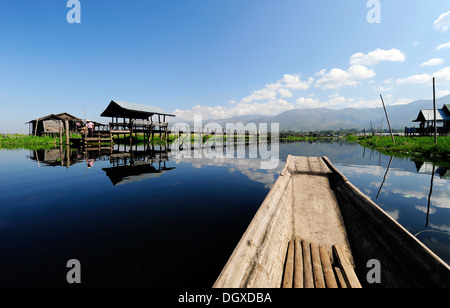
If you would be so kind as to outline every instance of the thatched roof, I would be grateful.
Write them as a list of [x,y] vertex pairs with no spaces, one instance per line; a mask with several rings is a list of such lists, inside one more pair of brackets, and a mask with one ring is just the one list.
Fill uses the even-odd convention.
[[48,120],[59,120],[63,121],[67,119],[67,120],[72,121],[78,122],[82,122],[83,120],[65,112],[57,114],[51,114],[46,116],[31,120],[31,121],[25,123],[25,124],[32,123],[36,122],[36,121],[40,122]]
[[100,116],[105,117],[117,117],[137,119],[147,119],[152,116],[155,115],[175,116],[175,115],[170,114],[161,108],[159,107],[132,103],[117,101],[112,100],[110,103]]

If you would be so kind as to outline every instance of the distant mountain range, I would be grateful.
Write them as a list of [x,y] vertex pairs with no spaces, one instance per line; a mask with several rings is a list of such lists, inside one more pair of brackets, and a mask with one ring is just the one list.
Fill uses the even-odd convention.
[[[287,111],[275,116],[261,116],[257,115],[247,116],[242,116],[219,120],[211,120],[211,122],[220,123],[224,128],[226,123],[241,123],[246,124],[251,122],[256,123],[279,123],[281,131],[286,130],[301,131],[324,130],[355,129],[370,128],[371,124],[375,127],[389,128],[388,126],[383,108],[380,99],[380,107],[374,108],[363,108],[359,109],[353,108],[348,108],[337,110],[325,108],[315,108],[295,109]],[[418,100],[408,104],[392,106],[386,106],[392,128],[395,129],[402,129],[406,127],[418,126],[418,124],[411,122],[417,118],[420,109],[433,109],[433,100]],[[441,109],[444,103],[446,104],[450,103],[450,95],[436,99],[436,108]]]

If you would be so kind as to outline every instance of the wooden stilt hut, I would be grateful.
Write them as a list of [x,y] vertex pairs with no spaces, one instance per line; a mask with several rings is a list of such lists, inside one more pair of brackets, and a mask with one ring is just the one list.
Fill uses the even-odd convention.
[[130,141],[133,137],[137,139],[137,134],[143,134],[146,141],[158,133],[161,139],[163,134],[166,140],[168,136],[168,124],[166,121],[166,117],[175,117],[175,115],[170,114],[161,108],[159,107],[118,101],[112,100],[100,116],[105,117],[110,117],[111,121],[109,124],[109,128],[112,135],[130,135]]

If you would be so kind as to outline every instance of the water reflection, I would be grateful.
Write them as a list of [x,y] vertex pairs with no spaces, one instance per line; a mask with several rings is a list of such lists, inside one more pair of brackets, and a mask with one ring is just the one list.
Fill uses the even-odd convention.
[[387,166],[385,174],[381,185],[380,186],[376,199],[378,199],[379,195],[384,184],[386,180],[386,178],[388,174],[390,167],[391,164],[393,159],[393,155],[392,155],[389,162],[388,166]]
[[30,150],[30,155],[27,157],[32,160],[36,161],[39,167],[42,165],[55,167],[56,166],[62,166],[68,168],[72,165],[78,163],[81,157],[77,149],[72,149],[68,146],[62,147],[62,146],[58,148],[46,149]]
[[362,191],[376,202],[384,211],[408,230],[446,262],[450,263],[450,208],[449,171],[446,165],[441,166],[427,162],[417,162],[407,159],[402,159],[381,155],[376,152],[368,156],[363,149],[363,155],[369,164],[364,165],[342,163],[337,168],[342,172]]
[[[202,143],[194,146],[188,142],[176,146],[116,145],[112,148],[89,151],[66,147],[47,150],[30,151],[28,157],[40,167],[47,166],[77,169],[72,175],[79,177],[95,171],[95,178],[90,179],[99,190],[108,186],[116,193],[123,193],[119,189],[125,187],[131,199],[138,197],[138,182],[145,186],[145,181],[153,181],[148,190],[155,189],[170,191],[171,197],[182,198],[190,194],[197,195],[210,191],[215,201],[224,198],[224,194],[244,196],[256,195],[256,188],[261,189],[258,196],[263,199],[276,180],[284,166],[284,162],[288,154],[302,156],[328,156],[333,163],[356,186],[378,204],[381,208],[445,260],[450,263],[450,196],[449,183],[450,173],[447,165],[434,165],[428,162],[419,162],[384,155],[378,152],[337,140],[314,142],[295,142],[275,144],[274,148],[279,147],[279,155],[280,161],[276,168],[268,169],[261,168],[261,163],[269,159],[261,157],[260,145],[255,143],[229,144]],[[183,189],[182,184],[201,180],[201,177],[208,178],[202,184]],[[229,187],[236,191],[230,192]]]
[[110,154],[110,162],[113,167],[102,168],[111,181],[113,185],[121,185],[140,181],[152,178],[156,178],[171,170],[175,170],[175,167],[167,167],[165,163],[169,160],[168,155],[168,151],[164,150],[131,150],[128,152],[121,151],[116,151]]
[[415,162],[415,165],[418,173],[422,173],[431,174],[435,173],[439,174],[440,178],[445,179],[449,179],[450,177],[450,172],[449,168],[436,165],[430,162]]

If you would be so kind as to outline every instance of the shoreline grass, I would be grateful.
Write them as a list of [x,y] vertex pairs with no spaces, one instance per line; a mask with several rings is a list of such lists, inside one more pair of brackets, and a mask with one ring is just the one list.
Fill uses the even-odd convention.
[[347,140],[351,142],[356,142],[362,146],[376,150],[384,154],[397,156],[398,157],[409,157],[419,161],[442,162],[448,163],[450,160],[450,137],[438,137],[438,143],[434,144],[434,137],[413,137],[395,136],[395,145],[392,141],[391,136],[372,136],[364,137],[348,136]]
[[0,134],[0,149],[33,149],[46,148],[50,148],[55,146],[57,139],[50,137],[45,137],[20,134]]

